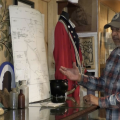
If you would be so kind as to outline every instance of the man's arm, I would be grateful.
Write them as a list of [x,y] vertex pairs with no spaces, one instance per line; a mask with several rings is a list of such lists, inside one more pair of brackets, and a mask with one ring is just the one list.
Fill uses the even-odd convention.
[[62,66],[59,68],[61,69],[59,69],[62,74],[63,74],[69,79],[73,81],[78,81],[79,84],[89,89],[99,91],[104,91],[105,85],[104,75],[102,75],[102,76],[98,78],[96,77],[88,76],[80,74],[75,62],[73,64],[73,68],[66,68]]
[[112,108],[110,109],[120,108],[120,94],[118,91],[118,93],[110,95],[110,96],[103,97],[99,98],[99,102],[98,100],[100,108]]
[[101,108],[105,108],[116,109],[120,108],[120,93],[115,93],[117,94],[113,94],[109,96],[99,98],[95,96],[90,94],[91,95],[87,95],[83,97],[83,101],[87,104],[90,104],[99,106]]
[[98,77],[89,76],[85,75],[81,75],[81,79],[79,83],[81,85],[89,89],[97,91],[104,91],[105,85],[105,80],[101,77],[98,78]]
[[95,105],[99,106],[98,102],[99,98],[91,94],[84,96],[83,99],[84,103],[91,105]]

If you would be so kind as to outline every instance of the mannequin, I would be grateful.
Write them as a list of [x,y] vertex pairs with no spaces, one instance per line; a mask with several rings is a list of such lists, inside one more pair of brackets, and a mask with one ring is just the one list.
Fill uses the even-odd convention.
[[[60,16],[64,16],[69,22],[69,14],[67,12],[63,11],[62,12]],[[60,19],[60,18],[59,17],[59,19]]]
[[[54,36],[55,40],[54,50],[53,53],[55,61],[55,79],[58,80],[63,80],[67,79],[68,81],[68,91],[73,89],[77,82],[71,81],[64,76],[59,70],[60,66],[64,66],[67,67],[72,68],[73,61],[74,62],[76,62],[76,65],[80,67],[80,60],[82,64],[82,54],[79,45],[79,41],[78,37],[74,28],[75,27],[73,23],[69,20],[69,15],[68,13],[63,11],[60,16],[55,28],[55,32]],[[71,94],[67,96],[72,97],[77,101],[78,106],[80,103],[80,99],[79,94],[80,90],[80,86],[78,86],[74,92],[74,93]],[[57,115],[56,114],[55,119],[58,120],[62,118],[66,117],[72,114],[76,111],[78,111],[77,107],[76,109],[69,109],[67,113],[67,114],[61,115]],[[67,101],[67,103],[68,107],[72,107],[75,105],[73,105],[74,103],[70,100]],[[81,72],[81,69],[80,70]]]
[[[58,80],[62,80],[60,79],[64,80],[67,79],[68,81],[68,90],[70,90],[74,88],[74,86],[78,83],[76,82],[70,81],[70,80],[66,78],[67,77],[62,74],[61,74],[59,70],[60,66],[64,66],[69,68],[73,68],[72,67],[73,62],[76,62],[76,64],[78,67],[80,71],[81,72],[82,72],[81,70],[80,61],[82,64],[82,55],[79,45],[79,40],[75,30],[74,27],[73,23],[69,20],[69,14],[63,11],[61,15],[60,16],[59,20],[56,25],[55,30],[55,35],[54,33],[55,37],[54,36],[55,40],[55,45],[53,53],[55,61],[55,79]],[[80,90],[79,86],[75,89],[74,96],[79,96],[79,90]],[[70,40],[73,39],[72,41]]]

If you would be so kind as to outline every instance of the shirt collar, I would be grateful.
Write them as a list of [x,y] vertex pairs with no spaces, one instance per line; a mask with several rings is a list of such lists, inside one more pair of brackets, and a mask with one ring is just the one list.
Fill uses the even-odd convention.
[[120,47],[118,47],[117,53],[120,57]]

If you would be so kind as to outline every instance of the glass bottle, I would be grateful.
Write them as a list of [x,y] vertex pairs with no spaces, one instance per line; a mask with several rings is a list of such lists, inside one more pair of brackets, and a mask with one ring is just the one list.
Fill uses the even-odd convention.
[[24,90],[20,89],[20,92],[18,96],[18,108],[22,109],[25,108],[25,94],[24,96],[23,91]]
[[19,94],[20,91],[19,90],[19,82],[14,83],[16,84],[16,90]]
[[12,88],[12,91],[10,93],[10,108],[13,109],[17,109],[18,107],[18,93],[15,88]]
[[29,107],[29,86],[28,88],[26,80],[23,80],[19,81],[19,86],[20,84],[19,89],[22,89],[23,91],[24,96],[25,94],[25,107]]

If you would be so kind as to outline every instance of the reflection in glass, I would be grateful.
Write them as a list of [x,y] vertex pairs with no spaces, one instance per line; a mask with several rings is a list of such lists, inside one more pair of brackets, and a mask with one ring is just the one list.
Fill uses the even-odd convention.
[[0,120],[5,120],[3,114],[1,117],[0,115]]
[[9,113],[10,111],[9,115],[8,114],[6,117],[8,120],[8,116],[9,116],[10,116],[10,119],[13,120],[18,120],[17,116],[18,118],[18,110],[10,110]]
[[39,107],[31,107],[33,108],[29,108],[29,120],[49,120],[50,116],[50,109],[46,108],[47,109],[42,108],[42,109]]
[[40,120],[49,120],[50,113],[50,109],[44,109],[39,111],[39,116]]
[[19,109],[18,112],[19,116],[19,120],[25,120],[25,109]]

